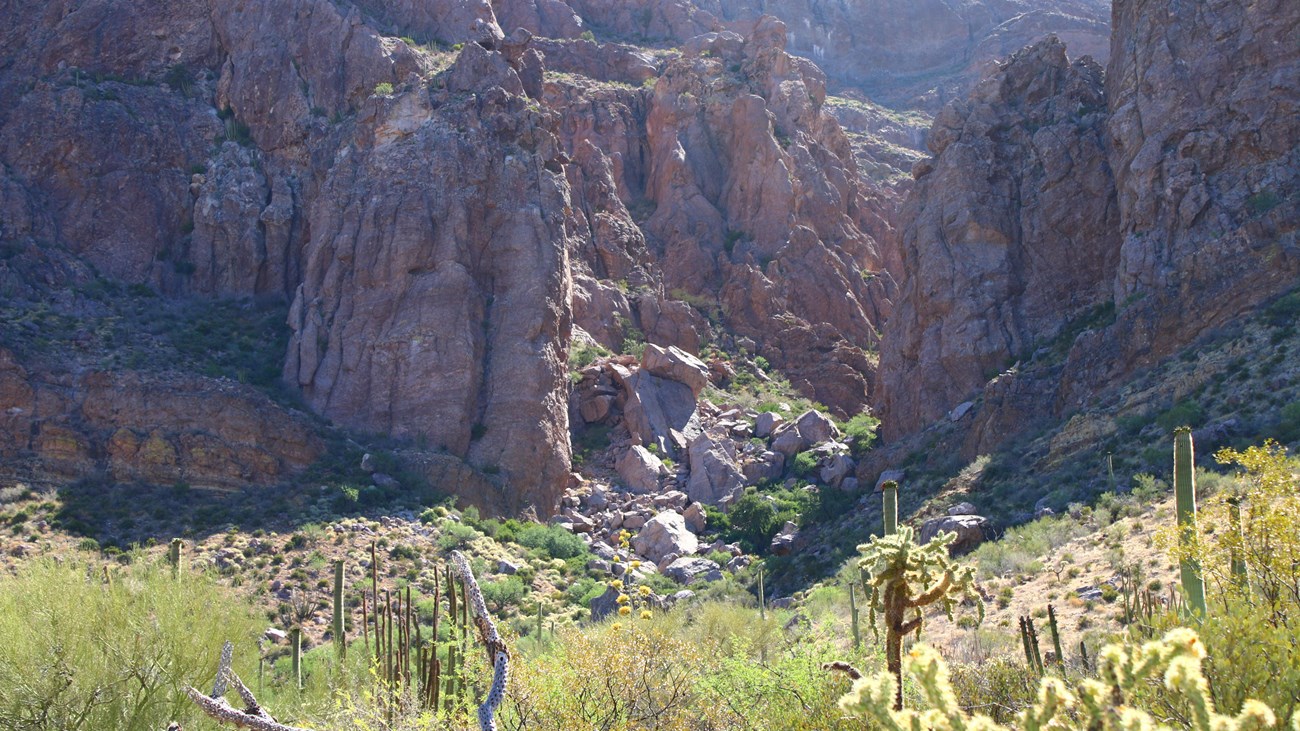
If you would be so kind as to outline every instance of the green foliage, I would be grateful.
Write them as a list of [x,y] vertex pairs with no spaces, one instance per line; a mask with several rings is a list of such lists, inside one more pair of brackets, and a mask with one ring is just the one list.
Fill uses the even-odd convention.
[[1205,419],[1204,409],[1195,401],[1191,400],[1182,400],[1168,410],[1156,417],[1155,423],[1163,430],[1169,432],[1180,426],[1199,427],[1204,423]]
[[1295,401],[1286,405],[1280,410],[1279,421],[1276,431],[1277,438],[1284,443],[1292,443],[1300,440],[1300,401]]
[[511,576],[501,581],[484,581],[479,584],[486,601],[499,607],[518,606],[528,592],[527,588],[518,576]]
[[982,544],[970,554],[970,558],[977,562],[982,577],[992,577],[1030,573],[1035,563],[1041,568],[1040,558],[1056,547],[1088,532],[1085,526],[1067,515],[1050,516],[1008,529],[1000,539]]
[[374,87],[374,95],[385,96],[393,95],[394,89],[392,84],[388,82],[381,82]]
[[585,555],[588,551],[585,544],[579,536],[558,526],[537,524],[525,524],[517,533],[515,539],[519,544],[539,551],[550,558],[571,559]]
[[588,41],[595,41],[594,33],[590,30],[584,30],[580,35],[580,39]]
[[569,367],[571,371],[578,371],[588,366],[598,358],[608,357],[613,355],[609,350],[597,343],[582,343],[570,349]]
[[[199,683],[211,676],[214,653],[227,638],[244,651],[236,655],[237,671],[249,678],[249,651],[264,626],[241,601],[233,599],[209,577],[184,572],[175,580],[166,564],[138,561],[122,570],[74,559],[59,563],[39,558],[20,567],[15,574],[0,574],[0,695],[0,729],[91,731],[158,731],[174,720],[190,727],[201,715],[185,695],[182,683]],[[106,569],[113,578],[110,584],[102,579]]]
[[869,413],[865,411],[850,419],[844,426],[845,436],[853,438],[852,451],[855,456],[860,456],[870,449],[876,437],[877,430],[880,424],[880,420]]
[[815,473],[818,462],[817,454],[810,450],[796,454],[791,468],[795,476],[805,478]]
[[436,544],[444,553],[468,547],[471,541],[479,537],[479,532],[471,526],[453,522],[449,522],[443,526],[443,531],[436,540]]
[[807,505],[807,499],[786,491],[780,491],[764,494],[751,488],[735,502],[727,514],[727,528],[723,534],[723,539],[729,542],[738,542],[746,552],[755,553],[765,552],[776,534],[785,522],[796,520],[802,507]]

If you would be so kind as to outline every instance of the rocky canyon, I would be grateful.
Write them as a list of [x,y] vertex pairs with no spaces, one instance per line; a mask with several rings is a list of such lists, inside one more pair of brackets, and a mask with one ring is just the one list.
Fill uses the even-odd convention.
[[[591,468],[644,494],[674,490],[673,503],[725,504],[753,482],[781,479],[799,454],[816,452],[816,470],[838,489],[866,489],[934,424],[957,424],[950,448],[968,459],[1000,448],[1039,424],[1065,422],[1096,400],[1295,287],[1300,273],[1300,10],[1287,1],[829,0],[278,0],[274,2],[13,0],[0,10],[0,480],[54,484],[87,479],[234,490],[310,479],[337,443],[386,444],[408,472],[494,515],[573,516],[591,433],[610,434]],[[854,464],[837,425],[864,414],[880,420],[884,448]],[[770,403],[723,409],[709,399],[746,388],[819,407],[757,419]]]

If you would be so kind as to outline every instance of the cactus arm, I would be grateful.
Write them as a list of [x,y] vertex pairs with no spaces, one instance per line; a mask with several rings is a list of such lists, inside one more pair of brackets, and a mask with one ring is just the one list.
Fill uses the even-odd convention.
[[1196,509],[1193,441],[1190,428],[1181,427],[1175,431],[1174,470],[1176,509],[1180,540],[1184,554],[1180,561],[1180,572],[1182,585],[1191,609],[1203,618],[1207,612],[1205,589],[1199,562],[1192,556],[1186,555],[1196,535]]

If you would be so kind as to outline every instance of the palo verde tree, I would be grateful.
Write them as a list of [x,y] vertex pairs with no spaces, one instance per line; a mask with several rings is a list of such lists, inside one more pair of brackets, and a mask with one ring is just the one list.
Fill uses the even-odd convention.
[[860,563],[869,596],[870,622],[875,632],[877,615],[882,616],[886,634],[887,669],[896,679],[895,710],[902,709],[902,667],[901,654],[903,637],[911,633],[921,634],[925,608],[938,603],[949,617],[964,598],[970,598],[977,604],[981,623],[984,612],[983,604],[974,587],[974,567],[959,567],[949,556],[948,547],[957,537],[951,532],[941,533],[925,545],[916,545],[912,528],[903,525],[895,534],[873,538],[871,542],[857,547],[863,556]]

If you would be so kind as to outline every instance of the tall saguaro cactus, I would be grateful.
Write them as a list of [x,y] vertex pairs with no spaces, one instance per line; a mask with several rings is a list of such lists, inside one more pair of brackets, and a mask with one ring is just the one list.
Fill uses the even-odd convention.
[[346,631],[344,622],[345,612],[343,596],[344,590],[344,563],[341,559],[334,562],[333,604],[333,642],[339,657],[346,657]]
[[897,531],[898,523],[898,494],[899,484],[893,480],[887,480],[882,485],[883,500],[884,532],[886,536],[894,535]]
[[1194,612],[1203,617],[1207,612],[1205,590],[1200,563],[1187,548],[1196,538],[1196,508],[1193,442],[1190,427],[1181,427],[1175,430],[1174,461],[1174,481],[1179,539],[1183,549],[1180,564],[1181,581],[1189,606]]

